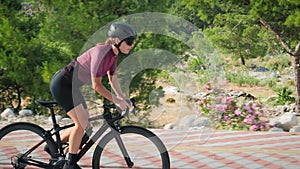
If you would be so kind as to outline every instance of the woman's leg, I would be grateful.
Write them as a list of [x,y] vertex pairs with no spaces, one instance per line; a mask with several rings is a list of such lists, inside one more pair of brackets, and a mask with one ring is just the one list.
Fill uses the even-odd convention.
[[67,114],[73,121],[75,125],[75,126],[69,129],[68,133],[65,134],[65,138],[61,139],[63,140],[68,137],[69,143],[69,153],[68,162],[64,165],[63,169],[80,169],[80,167],[76,164],[78,159],[77,158],[77,153],[79,149],[80,144],[83,136],[84,130],[88,125],[89,123],[88,119],[89,117],[88,111],[85,110],[81,103],[79,105],[70,110]]
[[71,130],[67,131],[65,132],[67,132],[62,138],[63,142],[68,139],[69,141],[69,153],[76,154],[77,154],[84,132],[85,128],[89,125],[89,121],[88,120],[89,116],[88,111],[84,108],[82,104],[79,104],[79,105],[75,107],[67,113],[70,118],[72,119],[75,124],[75,126],[69,129]]
[[[70,127],[72,128],[68,128],[61,136],[61,140],[64,144],[65,143],[69,141],[70,132],[71,133],[74,128],[75,127]],[[87,127],[90,127],[90,123],[89,122]],[[88,112],[87,108],[86,111],[87,112]]]
[[72,128],[68,128],[61,136],[61,140],[64,144],[65,143],[69,141],[70,132],[71,133],[74,127],[70,127]]

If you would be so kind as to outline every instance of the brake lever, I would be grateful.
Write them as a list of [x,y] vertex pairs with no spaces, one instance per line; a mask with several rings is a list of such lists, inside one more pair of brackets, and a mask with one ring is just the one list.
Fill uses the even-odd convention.
[[126,112],[122,115],[125,117],[129,120],[130,120],[129,113],[130,112],[128,107],[125,111]]
[[131,109],[127,108],[126,109],[124,113],[124,111],[122,112],[121,110],[121,115],[125,117],[130,120],[129,112],[132,112],[135,116],[136,114],[136,108],[135,110],[136,106],[136,99],[134,98],[129,99],[131,100],[126,100],[128,103],[133,105]]
[[135,98],[131,98],[130,100],[131,104],[132,102],[133,108],[131,111],[135,116],[136,114],[136,106],[137,108],[136,103],[136,99]]

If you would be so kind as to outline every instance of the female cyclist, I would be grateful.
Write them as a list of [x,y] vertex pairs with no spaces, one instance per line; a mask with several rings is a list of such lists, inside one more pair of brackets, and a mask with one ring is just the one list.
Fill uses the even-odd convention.
[[[85,52],[59,71],[53,76],[50,84],[50,88],[52,95],[55,99],[62,107],[70,118],[74,121],[75,125],[64,133],[62,137],[62,142],[66,142],[69,141],[69,153],[68,162],[64,165],[64,169],[76,169],[81,168],[76,164],[77,158],[77,153],[85,130],[89,125],[88,120],[89,116],[86,104],[82,94],[80,91],[80,87],[85,84],[91,82],[94,90],[99,94],[117,105],[123,110],[131,107],[126,100],[125,96],[122,92],[116,76],[116,71],[118,55],[120,53],[128,54],[133,47],[133,43],[137,35],[136,31],[132,25],[122,22],[115,22],[111,24],[108,33],[108,38],[105,43],[96,45]],[[108,75],[109,82],[115,94],[112,93],[106,89],[102,83],[102,77]]]

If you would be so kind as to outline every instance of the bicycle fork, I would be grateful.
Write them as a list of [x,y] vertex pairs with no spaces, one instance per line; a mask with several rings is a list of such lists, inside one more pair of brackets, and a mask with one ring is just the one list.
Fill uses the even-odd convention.
[[121,135],[120,133],[115,130],[112,130],[112,132],[117,143],[121,151],[126,162],[128,167],[131,168],[132,168],[134,164],[131,159],[128,153],[122,140],[120,135]]

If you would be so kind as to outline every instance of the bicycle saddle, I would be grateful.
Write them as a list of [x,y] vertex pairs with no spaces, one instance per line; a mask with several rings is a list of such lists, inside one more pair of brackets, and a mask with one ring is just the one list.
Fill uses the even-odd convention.
[[38,104],[39,104],[45,107],[50,108],[55,106],[59,104],[58,103],[54,101],[47,101],[38,100],[34,101]]

